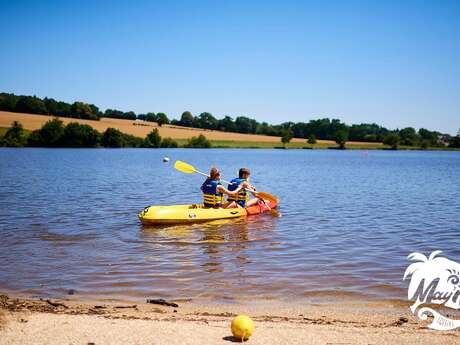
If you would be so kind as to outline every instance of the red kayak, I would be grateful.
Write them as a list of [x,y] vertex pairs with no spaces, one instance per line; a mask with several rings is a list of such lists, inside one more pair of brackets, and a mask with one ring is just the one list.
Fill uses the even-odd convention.
[[269,211],[269,209],[276,209],[277,205],[278,204],[274,201],[268,201],[268,200],[264,202],[260,201],[256,204],[246,208],[247,214],[250,215],[255,215],[263,213]]

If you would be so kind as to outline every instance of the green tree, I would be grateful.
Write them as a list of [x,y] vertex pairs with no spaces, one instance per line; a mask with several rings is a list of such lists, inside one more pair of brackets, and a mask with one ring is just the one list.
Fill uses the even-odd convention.
[[2,145],[0,145],[0,146],[15,147],[22,147],[26,145],[27,141],[26,135],[24,130],[22,126],[18,121],[14,121],[11,126],[6,132],[2,140]]
[[153,122],[157,122],[157,115],[155,113],[151,112],[150,112],[148,113],[147,113],[145,117],[145,121]]
[[363,123],[358,125],[352,125],[349,129],[349,141],[369,141],[373,142],[382,141],[384,136],[387,134],[388,130],[374,123],[368,124]]
[[63,136],[61,140],[61,145],[65,147],[95,147],[99,145],[100,139],[100,133],[88,125],[76,123],[72,122],[74,123],[70,123],[65,127]]
[[134,148],[140,147],[144,147],[144,139],[131,135],[126,134],[122,133],[124,145],[124,147],[136,147]]
[[166,114],[164,113],[157,113],[156,115],[157,119],[156,121],[160,127],[164,124],[169,124],[169,120]]
[[398,146],[400,142],[400,138],[399,134],[395,132],[390,132],[392,133],[387,134],[383,141],[383,142],[385,145],[389,145],[393,150],[397,150]]
[[48,111],[44,102],[40,99],[36,97],[26,96],[21,96],[18,101],[16,105],[15,110],[16,112],[36,114],[48,114]]
[[399,132],[400,139],[401,145],[413,146],[417,145],[419,141],[419,137],[417,133],[413,127],[406,127],[408,128],[401,129]]
[[199,128],[208,129],[217,129],[218,125],[218,121],[212,114],[207,112],[204,112],[199,115],[197,120]]
[[58,103],[57,101],[57,110],[56,114],[51,114],[57,116],[69,117],[71,116],[70,113],[71,105],[68,103],[59,101]]
[[104,132],[102,136],[101,143],[104,147],[118,148],[123,147],[125,146],[125,142],[124,138],[123,133],[118,130],[114,128],[107,128],[105,132]]
[[98,108],[93,105],[82,102],[75,102],[70,106],[70,111],[71,117],[84,119],[97,120],[99,119],[99,112]]
[[28,141],[28,145],[32,146],[49,147],[59,147],[61,144],[61,140],[64,134],[64,126],[62,121],[58,118],[54,118],[48,121],[38,130],[32,132],[29,136]]
[[274,126],[270,125],[266,122],[263,122],[257,125],[256,133],[259,134],[273,136],[281,136],[282,132],[283,131],[279,128],[278,127],[280,126]]
[[288,130],[284,130],[282,134],[281,141],[282,142],[284,147],[291,141],[293,137],[293,133],[291,129],[286,129]]
[[338,132],[344,132],[348,135],[349,127],[338,119],[322,118],[324,119],[311,120],[307,123],[298,123],[293,125],[291,129],[295,130],[294,135],[299,136],[307,139],[309,135],[314,134],[317,139],[335,140]]
[[57,116],[58,108],[58,102],[55,100],[51,98],[46,98],[46,96],[43,100],[45,106],[47,110],[47,114]]
[[363,138],[360,140],[354,140],[357,141],[376,142],[383,140],[383,136],[380,140],[377,134],[365,134]]
[[181,126],[190,127],[194,126],[193,125],[194,118],[191,112],[189,111],[184,111],[181,116],[181,118],[179,122]]
[[255,134],[257,131],[257,127],[258,129],[259,123],[254,119],[250,119],[250,132],[248,133]]
[[19,100],[20,97],[13,94],[4,93],[0,93],[0,110],[14,112],[16,111],[16,105]]
[[124,115],[123,111],[122,111],[115,109],[106,109],[103,116],[106,117],[111,118],[115,118],[122,119]]
[[27,139],[27,146],[33,147],[37,147],[44,146],[43,144],[42,146],[42,141],[43,141],[40,135],[40,130],[33,130],[29,135]]
[[189,139],[187,143],[184,147],[191,148],[209,148],[212,146],[211,143],[204,135],[201,134],[197,137],[193,137],[190,139]]
[[310,134],[308,138],[307,144],[308,143],[309,144],[316,144],[317,142],[316,138],[314,134]]
[[422,128],[420,128],[418,132],[418,134],[422,140],[427,142],[429,146],[439,146],[443,144],[440,144],[438,139],[441,135],[441,133],[434,131],[430,131],[426,129]]
[[137,117],[135,113],[136,112],[131,111],[123,113],[122,119],[135,120],[136,120]]
[[335,141],[339,146],[340,149],[345,149],[345,145],[347,140],[348,140],[348,135],[346,131],[344,130],[340,130],[336,133],[335,137]]
[[257,129],[257,122],[254,120],[247,117],[241,116],[240,116],[235,119],[236,132],[243,133],[255,133]]
[[450,138],[449,141],[449,147],[454,148],[460,148],[460,129],[457,133],[457,135]]
[[102,115],[102,113],[99,109],[98,107],[93,104],[89,104],[89,106],[92,112],[93,116],[93,118],[91,119],[99,120]]
[[159,134],[158,129],[155,128],[147,135],[144,142],[144,146],[150,148],[156,148],[160,147],[161,143],[161,137]]
[[231,117],[229,116],[225,116],[223,119],[219,120],[218,121],[217,129],[223,131],[232,132],[236,132],[236,127],[235,123]]
[[167,137],[167,138],[162,139],[160,147],[163,148],[177,148],[178,146],[178,145],[177,141],[176,141],[171,138]]

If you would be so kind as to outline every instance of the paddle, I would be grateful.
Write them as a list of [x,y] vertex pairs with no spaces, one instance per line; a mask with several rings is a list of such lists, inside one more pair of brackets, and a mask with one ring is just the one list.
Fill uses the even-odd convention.
[[[280,217],[282,215],[278,211],[271,208],[265,201],[265,199],[276,203],[278,202],[278,199],[274,196],[266,192],[256,192],[252,190],[247,189],[252,193],[257,195],[255,196],[260,199],[267,206],[268,210],[271,215],[276,217]],[[179,160],[177,160],[174,165],[174,168],[184,173],[190,174],[197,173],[204,176],[209,177],[209,175],[198,170],[193,166],[189,164]],[[224,183],[231,184],[233,183],[221,179]]]
[[268,193],[264,192],[257,192],[257,196],[260,198],[268,200],[275,203],[278,203],[278,199],[274,196]]
[[280,212],[275,209],[272,209],[269,205],[264,199],[260,199],[265,205],[267,208],[269,213],[274,217],[280,217],[283,215]]
[[[197,173],[204,176],[209,177],[209,175],[205,173],[201,172],[196,169],[191,165],[182,161],[177,160],[174,165],[174,168],[182,172],[190,174],[195,173]],[[221,179],[221,181],[228,184],[232,184],[232,183],[225,180]]]
[[201,172],[196,169],[191,165],[182,161],[177,160],[174,165],[174,168],[184,173],[193,174],[191,173],[196,173],[209,177],[207,174]]

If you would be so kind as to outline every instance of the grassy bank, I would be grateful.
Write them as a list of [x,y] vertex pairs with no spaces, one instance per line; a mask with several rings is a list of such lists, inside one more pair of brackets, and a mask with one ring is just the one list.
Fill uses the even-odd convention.
[[[246,148],[269,149],[284,149],[284,148],[281,142],[265,142],[243,141],[233,141],[211,140],[212,148]],[[340,145],[329,143],[318,143],[313,145],[305,142],[292,142],[286,145],[286,149],[338,149]],[[346,150],[391,150],[390,146],[377,143],[374,145],[368,143],[361,145],[355,143],[346,145]],[[425,149],[413,146],[404,146],[398,146],[398,150],[419,150],[442,151],[459,151],[460,149],[445,147],[429,147]],[[181,147],[188,142],[186,140],[177,140],[177,141]]]
[[[286,144],[285,148],[281,142],[257,142],[235,141],[211,141],[213,147],[218,148],[272,148],[279,149],[319,149],[338,148],[338,144],[324,143],[318,143],[313,145],[305,142],[293,142]],[[369,145],[350,145],[350,148],[357,149],[381,149],[383,146],[377,142],[375,146]]]
[[[259,141],[261,142],[253,141],[237,141],[215,140],[210,140],[213,148],[262,148],[269,149],[278,148],[282,149],[283,147],[282,142],[271,142]],[[306,147],[310,148],[312,145],[300,142],[294,142],[289,144],[285,147],[295,149],[301,149]],[[313,146],[316,148],[326,148],[332,145],[330,144],[318,144]],[[176,140],[181,147],[187,143],[187,140]]]
[[[242,148],[249,149],[247,148],[260,149],[284,149],[284,148],[281,142],[252,141],[222,140],[210,140],[213,148]],[[338,144],[319,142],[313,145],[306,142],[299,142],[297,141],[286,144],[286,149],[338,149]],[[365,143],[362,145],[357,144],[359,143],[353,142],[355,143],[346,145],[346,149],[350,150],[388,150],[391,148],[387,145],[383,145],[380,143],[370,144],[372,143]],[[460,149],[445,147],[430,147],[423,149],[419,147],[409,146],[404,146],[400,145],[397,150],[419,150],[442,151],[460,151]],[[177,139],[180,148],[185,146],[188,141],[187,139]],[[8,128],[0,127],[0,137],[4,136]],[[25,130],[27,135],[31,131]]]

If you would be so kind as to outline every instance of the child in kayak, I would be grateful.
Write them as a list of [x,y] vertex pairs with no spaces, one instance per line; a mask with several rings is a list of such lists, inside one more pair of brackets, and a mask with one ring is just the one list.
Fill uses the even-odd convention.
[[220,179],[220,172],[217,168],[213,167],[210,171],[210,177],[205,180],[201,187],[203,194],[203,202],[205,207],[209,207],[216,208],[223,207],[225,208],[229,205],[223,203],[224,193],[230,197],[237,195],[242,189],[242,187],[235,188],[231,191],[227,189],[221,184]]
[[242,207],[248,207],[252,205],[257,204],[259,199],[256,198],[249,200],[249,192],[250,192],[257,196],[256,192],[256,188],[249,183],[250,170],[246,168],[241,168],[239,171],[238,177],[231,180],[228,186],[228,190],[233,192],[238,190],[239,192],[235,194],[229,196],[227,200],[230,204],[235,203]]

